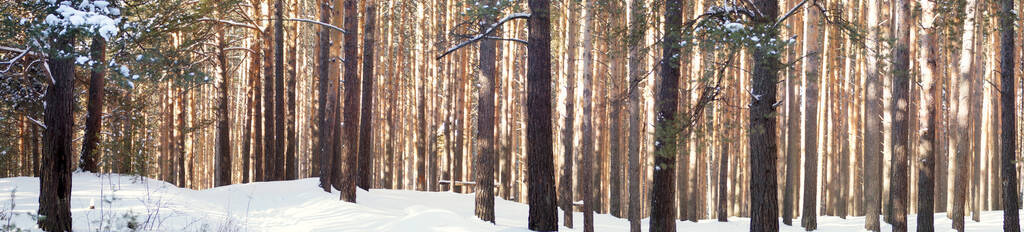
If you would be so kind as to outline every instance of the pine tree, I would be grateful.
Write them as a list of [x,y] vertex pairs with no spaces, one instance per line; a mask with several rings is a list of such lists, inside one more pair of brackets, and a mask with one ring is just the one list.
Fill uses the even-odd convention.
[[[750,121],[749,142],[750,156],[749,160],[750,170],[750,209],[751,217],[750,232],[778,231],[777,187],[776,176],[777,143],[775,109],[773,105],[777,101],[776,88],[778,82],[779,60],[778,56],[770,54],[768,48],[753,48],[753,87],[750,108]],[[753,19],[754,24],[767,27],[775,22],[778,16],[778,0],[755,0],[752,4],[764,14]],[[772,28],[766,31],[764,38],[777,38],[777,29]]]
[[[99,133],[102,128],[102,117],[104,105],[106,65],[101,64],[91,69],[90,74],[88,93],[87,113],[85,126],[86,126],[84,138],[82,145],[81,161],[80,165],[83,170],[95,173],[99,171],[99,156],[101,153],[97,147],[99,140]],[[97,35],[92,38],[90,49],[90,59],[96,61],[105,61],[107,42],[102,36]]]
[[676,230],[675,199],[675,188],[674,183],[676,151],[676,142],[679,135],[678,120],[684,119],[676,118],[679,94],[679,43],[681,34],[682,12],[680,0],[668,0],[665,6],[665,31],[663,35],[662,56],[666,58],[661,64],[661,76],[656,105],[658,112],[656,119],[657,126],[655,130],[656,138],[654,156],[654,171],[652,189],[650,231],[667,231],[671,232]]
[[821,12],[817,9],[810,7],[804,8],[806,17],[804,24],[805,39],[804,44],[804,54],[807,60],[803,62],[804,77],[806,85],[805,102],[805,131],[804,145],[805,153],[804,186],[802,218],[802,226],[808,231],[817,230],[817,210],[818,204],[817,200],[818,186],[818,143],[817,128],[819,121],[817,117],[818,109],[819,84],[821,80],[820,69],[822,48],[821,41],[824,36],[824,30],[822,26]]
[[527,63],[527,98],[526,109],[528,109],[526,129],[527,137],[531,138],[527,142],[527,193],[529,205],[529,215],[528,226],[530,230],[543,231],[552,231],[558,229],[557,208],[557,202],[554,184],[554,172],[552,143],[551,90],[550,3],[546,0],[530,0],[528,4],[531,12],[528,20],[529,36],[527,52],[528,56]]
[[359,150],[357,180],[357,186],[368,191],[372,183],[372,161],[375,157],[373,153],[373,138],[372,134],[373,120],[373,116],[374,73],[374,32],[376,12],[376,6],[373,0],[367,0],[363,32],[363,49],[362,102],[362,109],[359,132]]
[[1016,140],[1015,95],[1014,56],[1015,36],[1013,19],[1017,16],[1013,8],[1013,0],[999,0],[999,22],[998,26],[1000,37],[1000,70],[1001,88],[1000,95],[1002,103],[1001,108],[1001,172],[1003,219],[1003,231],[1020,231],[1019,206],[1016,166]]

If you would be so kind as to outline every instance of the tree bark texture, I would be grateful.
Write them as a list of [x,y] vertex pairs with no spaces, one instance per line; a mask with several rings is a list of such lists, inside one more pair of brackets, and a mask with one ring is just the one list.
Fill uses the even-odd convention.
[[527,144],[527,181],[528,185],[527,194],[529,205],[529,215],[528,225],[529,229],[539,231],[552,231],[558,229],[557,208],[557,201],[555,193],[552,141],[551,82],[550,13],[550,3],[546,0],[528,0],[531,15],[528,21],[529,34],[528,38],[527,81],[527,123],[526,128],[528,140]]

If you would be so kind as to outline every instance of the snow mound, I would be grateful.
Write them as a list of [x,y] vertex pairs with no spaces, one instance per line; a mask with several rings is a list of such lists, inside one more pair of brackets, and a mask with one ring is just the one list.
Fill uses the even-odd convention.
[[[481,221],[473,215],[474,199],[473,194],[460,194],[448,192],[423,192],[404,190],[383,190],[357,191],[358,204],[340,202],[338,192],[326,193],[319,189],[317,179],[310,178],[298,180],[239,184],[204,190],[183,189],[162,181],[129,176],[76,173],[74,177],[71,204],[74,221],[73,226],[76,231],[129,231],[128,222],[133,221],[144,231],[384,231],[446,232],[493,231],[509,232],[526,231],[528,205],[501,199],[496,199],[496,225]],[[14,212],[15,216],[11,223],[20,228],[38,231],[30,214],[35,212],[38,204],[39,185],[38,178],[26,177],[0,178],[0,208],[4,212]],[[677,231],[713,231],[724,232],[749,230],[749,218],[731,217],[729,222],[702,220],[698,222],[677,221]],[[819,218],[819,231],[856,232],[863,231],[864,217],[841,218],[825,216]],[[982,222],[967,220],[966,231],[997,231],[1001,229],[1002,211],[982,212]],[[595,231],[628,231],[629,221],[598,213],[595,217]],[[937,230],[943,231],[952,225],[943,213],[935,214]],[[582,231],[582,213],[575,213],[575,229],[561,227],[561,231]],[[785,226],[780,223],[780,231],[804,231],[800,226]],[[916,217],[912,215],[908,218],[911,231],[915,230]],[[892,228],[883,222],[882,231],[888,231]],[[642,223],[645,232],[649,221],[645,219]],[[9,210],[13,198],[14,210]]]

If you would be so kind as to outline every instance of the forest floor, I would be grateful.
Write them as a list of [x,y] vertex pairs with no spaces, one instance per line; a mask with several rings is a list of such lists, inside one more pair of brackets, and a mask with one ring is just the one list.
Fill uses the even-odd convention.
[[[76,231],[129,231],[134,228],[146,231],[425,231],[526,231],[528,205],[496,199],[496,225],[477,220],[473,214],[474,199],[472,194],[459,194],[448,192],[422,192],[402,190],[358,190],[358,204],[340,202],[338,192],[326,193],[317,188],[318,180],[313,178],[290,181],[266,182],[234,185],[204,190],[181,189],[162,181],[128,176],[74,173],[71,206],[74,220],[73,226]],[[38,177],[0,178],[0,226],[36,230],[33,212],[37,210],[39,189]],[[703,220],[697,223],[679,221],[677,225],[679,231],[748,231],[748,218],[732,217],[725,223],[712,220]],[[850,217],[846,220],[835,217],[819,217],[819,231],[863,231],[864,217]],[[981,222],[968,221],[966,231],[1001,231],[1002,211],[983,212]],[[599,213],[595,218],[596,231],[628,231],[628,221]],[[952,222],[941,213],[936,215],[936,228],[943,232]],[[582,213],[576,213],[576,230],[561,227],[563,231],[582,230]],[[799,226],[793,227],[782,225],[781,231],[804,231]],[[915,231],[916,217],[912,214],[909,218],[910,231]],[[883,231],[889,231],[888,225],[883,223]],[[642,224],[646,232],[647,220]]]

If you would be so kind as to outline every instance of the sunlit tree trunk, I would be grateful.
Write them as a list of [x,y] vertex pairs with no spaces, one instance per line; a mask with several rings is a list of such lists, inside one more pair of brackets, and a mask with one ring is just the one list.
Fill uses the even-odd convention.
[[935,173],[935,160],[938,150],[938,142],[936,138],[937,118],[936,114],[941,113],[941,89],[940,85],[941,79],[935,74],[938,69],[938,48],[934,25],[935,16],[934,11],[934,3],[927,1],[920,1],[922,9],[920,42],[918,49],[920,53],[918,61],[922,86],[919,118],[927,120],[923,128],[923,135],[918,146],[920,158],[913,163],[919,163],[917,216],[917,231],[922,232],[934,231]]
[[883,156],[882,147],[883,138],[882,125],[882,91],[881,76],[878,69],[879,29],[878,25],[879,9],[878,0],[868,0],[867,22],[870,27],[865,44],[868,51],[866,58],[866,86],[864,114],[865,119],[864,136],[864,165],[863,163],[865,192],[863,201],[865,206],[865,229],[872,231],[880,231],[880,224],[879,220],[882,197],[882,168],[881,161]]
[[[477,80],[479,92],[478,98],[477,139],[480,153],[474,156],[474,164],[476,181],[475,206],[475,215],[482,220],[495,223],[494,194],[494,183],[495,137],[495,87],[496,69],[495,65],[496,59],[496,41],[486,39],[481,41],[478,53],[480,75]],[[493,16],[487,15],[478,25],[481,31],[486,30],[495,20]],[[483,5],[494,5],[494,0],[484,0]]]
[[808,231],[817,230],[817,210],[818,204],[817,200],[818,186],[818,144],[817,127],[819,123],[818,117],[818,108],[819,84],[821,80],[820,69],[822,48],[821,41],[824,36],[824,31],[821,18],[821,13],[817,8],[805,8],[806,21],[804,23],[804,52],[805,60],[803,64],[804,76],[806,85],[805,102],[805,133],[804,144],[805,154],[804,185],[802,219],[802,226]]
[[976,0],[967,0],[965,7],[966,16],[963,23],[962,45],[960,51],[961,56],[958,65],[959,72],[955,84],[955,92],[951,93],[955,96],[955,121],[957,125],[957,130],[954,134],[955,142],[951,141],[951,145],[956,153],[956,162],[954,186],[954,203],[952,207],[953,220],[952,224],[953,228],[959,231],[964,231],[964,211],[967,198],[968,178],[968,157],[970,154],[970,148],[969,144],[970,138],[967,133],[970,127],[969,120],[969,112],[971,107],[967,101],[971,94],[970,85],[972,76],[971,69],[973,57],[967,54],[973,54],[975,10]]

